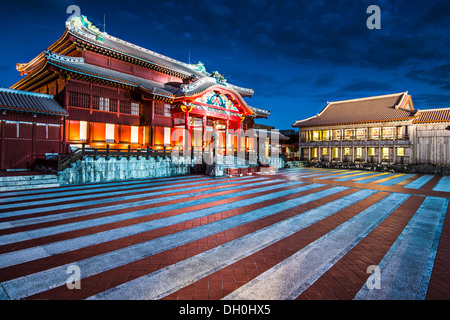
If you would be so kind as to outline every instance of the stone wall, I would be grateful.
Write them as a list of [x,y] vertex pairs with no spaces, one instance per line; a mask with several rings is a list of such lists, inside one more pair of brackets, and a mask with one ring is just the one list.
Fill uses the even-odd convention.
[[411,138],[413,145],[413,163],[420,164],[426,164],[450,166],[450,130],[446,130],[450,123],[446,121],[446,123],[417,124],[413,126],[413,131]]
[[191,166],[191,159],[177,158],[173,160],[169,157],[162,158],[160,157],[152,157],[147,160],[145,157],[140,158],[132,157],[128,159],[125,157],[119,159],[112,157],[108,159],[101,157],[96,160],[91,157],[87,157],[72,164],[70,167],[59,173],[59,180],[61,185],[95,182],[100,182],[121,180],[149,178],[189,174]]

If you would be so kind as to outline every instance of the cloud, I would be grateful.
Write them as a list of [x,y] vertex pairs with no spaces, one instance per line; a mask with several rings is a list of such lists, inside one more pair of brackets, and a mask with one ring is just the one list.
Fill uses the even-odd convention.
[[444,63],[428,69],[422,68],[416,68],[418,67],[412,69],[406,73],[406,77],[418,81],[434,86],[439,87],[444,90],[450,90],[450,63]]

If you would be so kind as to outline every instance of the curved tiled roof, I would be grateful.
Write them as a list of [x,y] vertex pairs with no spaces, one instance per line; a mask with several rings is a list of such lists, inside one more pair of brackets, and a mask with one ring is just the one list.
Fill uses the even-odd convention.
[[189,77],[192,76],[199,78],[206,76],[206,74],[198,70],[193,66],[152,51],[112,36],[104,32],[97,31],[93,31],[75,19],[87,19],[83,16],[69,18],[66,23],[67,31],[72,35],[81,40],[102,48],[144,61],[148,62],[161,67],[171,70]]
[[39,114],[45,114],[57,116],[68,116],[67,111],[60,106],[54,99],[53,95],[49,95],[31,92],[2,88],[0,88],[0,109],[10,111],[23,112]]
[[317,115],[307,119],[296,121],[292,127],[301,127],[329,125],[385,121],[413,119],[417,111],[413,109],[412,104],[408,104],[410,97],[406,92],[402,93],[379,96],[357,99],[333,102],[328,103],[326,107]]
[[165,84],[142,78],[136,76],[113,70],[85,63],[84,59],[79,57],[69,57],[60,55],[46,50],[45,55],[47,62],[55,66],[63,69],[69,71],[94,77],[118,83],[129,85],[135,87],[142,87],[155,94],[166,97],[173,98],[175,92],[179,90],[178,88]]

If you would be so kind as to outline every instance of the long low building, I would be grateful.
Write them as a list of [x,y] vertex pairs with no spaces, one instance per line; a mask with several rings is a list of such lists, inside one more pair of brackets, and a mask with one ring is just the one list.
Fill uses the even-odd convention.
[[331,102],[318,114],[309,118],[296,121],[292,126],[299,128],[299,154],[300,160],[306,161],[396,164],[417,164],[450,165],[450,108],[419,110],[414,109],[412,98],[407,92],[393,94]]

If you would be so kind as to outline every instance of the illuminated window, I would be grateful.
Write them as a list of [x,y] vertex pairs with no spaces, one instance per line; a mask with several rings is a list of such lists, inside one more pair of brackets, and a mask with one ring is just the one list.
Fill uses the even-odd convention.
[[344,132],[344,139],[347,140],[351,140],[353,137],[353,129],[345,129]]
[[131,126],[131,137],[130,142],[133,143],[138,143],[139,141],[138,135],[139,133],[139,128],[136,126]]
[[86,141],[87,139],[87,122],[85,121],[80,121],[80,130],[79,137],[80,141]]
[[382,159],[384,160],[388,160],[389,158],[389,148],[382,148]]
[[375,150],[375,148],[369,148],[368,151],[368,155],[371,156],[375,156],[376,155]]
[[397,139],[403,139],[404,137],[404,128],[402,127],[397,127]]
[[356,154],[356,158],[358,158],[358,159],[362,158],[362,149],[363,148],[359,147],[355,149]]
[[313,131],[312,134],[312,141],[319,141],[319,131]]
[[109,111],[109,99],[104,97],[99,97],[99,110],[105,111]]
[[166,146],[170,146],[171,144],[171,128],[164,127],[164,145]]
[[317,148],[313,148],[312,151],[312,158],[317,158],[318,156],[318,149]]
[[362,129],[357,129],[356,132],[356,138],[359,140],[365,140],[366,136],[366,131],[363,127]]
[[332,150],[332,154],[333,158],[338,158],[339,156],[339,149],[337,148],[333,148]]
[[322,133],[322,140],[324,141],[328,141],[329,139],[329,130],[323,130]]
[[139,103],[131,102],[131,115],[139,115]]
[[328,148],[322,148],[322,155],[326,155],[324,156],[328,155]]
[[172,116],[171,109],[171,105],[169,104],[164,104],[164,116],[172,117],[170,116]]
[[397,156],[402,157],[404,156],[404,148],[400,147],[402,148],[397,148]]
[[350,148],[344,148],[344,156],[349,156],[350,154]]
[[385,139],[393,139],[393,136],[394,128],[390,127],[386,127],[382,128],[382,138]]
[[115,138],[115,125],[113,124],[106,124],[105,135],[105,140],[108,142],[114,142]]
[[370,128],[370,139],[375,140],[379,139],[380,132],[380,128]]
[[337,141],[341,140],[341,130],[333,130],[333,140]]

